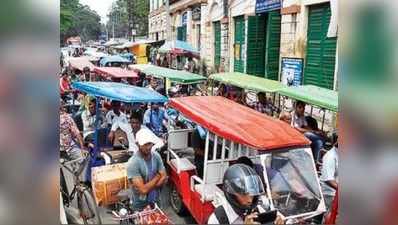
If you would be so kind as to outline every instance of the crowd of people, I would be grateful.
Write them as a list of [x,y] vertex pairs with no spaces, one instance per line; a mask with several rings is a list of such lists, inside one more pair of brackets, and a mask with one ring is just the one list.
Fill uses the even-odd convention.
[[[167,180],[166,170],[161,154],[167,143],[166,137],[168,124],[172,122],[180,126],[191,126],[194,130],[191,136],[191,145],[194,150],[194,163],[199,177],[203,177],[204,157],[206,130],[202,127],[187,120],[182,122],[174,110],[169,108],[167,104],[156,102],[146,104],[142,103],[124,103],[114,100],[98,99],[76,91],[71,88],[71,81],[93,81],[97,79],[86,66],[82,71],[71,71],[64,69],[60,74],[60,148],[61,156],[70,159],[78,159],[89,145],[94,143],[94,134],[98,131],[98,143],[102,145],[110,144],[112,147],[119,144],[132,154],[127,163],[127,176],[133,191],[133,204],[135,209],[140,210],[150,203],[159,202],[160,190]],[[321,152],[328,138],[324,131],[319,129],[317,121],[312,116],[305,116],[305,102],[295,101],[293,112],[279,111],[265,93],[261,92],[257,93],[255,100],[250,100],[243,89],[222,84],[218,87],[216,95],[225,97],[269,116],[279,115],[280,120],[287,123],[306,136],[311,142],[311,147],[315,162],[322,161],[323,165],[321,171],[321,186],[328,209],[338,187],[338,147],[337,136],[332,137],[333,148],[322,156]],[[257,214],[265,210],[258,208],[256,212],[247,217],[243,212],[257,208],[260,194],[264,193],[264,181],[263,172],[247,158],[239,158],[236,164],[229,167],[224,176],[223,185],[226,201],[209,218],[208,224],[255,224]],[[174,67],[170,54],[161,56],[155,48],[150,55],[152,63],[161,66],[182,69],[192,72],[196,71],[196,62],[191,58],[187,58],[186,63],[182,67],[182,58],[177,56]],[[164,85],[161,80],[140,73],[138,80],[134,81],[134,85],[145,87],[165,95]],[[188,86],[181,85],[174,91],[169,89],[169,95],[173,97],[189,95]],[[72,99],[77,101],[79,105],[77,111],[70,115],[68,107]],[[285,223],[285,218],[279,213],[274,223],[279,224]],[[239,187],[232,184],[240,179]]]

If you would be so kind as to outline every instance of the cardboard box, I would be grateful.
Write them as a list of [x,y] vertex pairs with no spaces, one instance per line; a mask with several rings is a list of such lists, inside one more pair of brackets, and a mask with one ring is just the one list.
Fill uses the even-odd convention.
[[127,178],[126,163],[118,163],[120,164],[104,165],[106,166],[94,167],[92,170],[92,185],[94,197],[96,202],[98,206],[106,206],[118,202],[117,194],[122,190],[128,188],[128,183]]

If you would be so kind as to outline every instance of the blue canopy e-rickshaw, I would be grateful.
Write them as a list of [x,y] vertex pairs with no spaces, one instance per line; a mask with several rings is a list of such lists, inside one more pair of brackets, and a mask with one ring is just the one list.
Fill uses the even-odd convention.
[[74,82],[72,85],[73,88],[77,90],[85,93],[96,98],[96,114],[94,140],[94,149],[91,153],[91,159],[89,163],[86,175],[86,180],[91,181],[91,168],[94,167],[104,165],[104,160],[100,158],[101,147],[99,143],[98,133],[99,127],[98,123],[100,115],[99,105],[100,103],[99,98],[105,98],[122,102],[127,103],[136,103],[167,102],[168,99],[164,96],[150,89],[146,88],[129,85],[121,83],[111,82]]
[[113,55],[111,56],[106,56],[101,58],[99,62],[100,66],[103,67],[111,67],[116,65],[114,64],[120,65],[127,64],[125,65],[132,63],[129,60],[119,55]]

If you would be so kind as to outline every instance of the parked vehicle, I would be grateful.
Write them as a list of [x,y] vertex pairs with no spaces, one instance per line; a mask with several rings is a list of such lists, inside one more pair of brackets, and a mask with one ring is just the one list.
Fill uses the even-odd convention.
[[[96,166],[100,166],[105,164],[104,158],[111,158],[107,160],[112,162],[112,148],[107,148],[105,143],[99,143],[99,126],[98,122],[100,114],[100,99],[105,98],[111,100],[115,100],[126,103],[141,103],[162,102],[166,102],[167,98],[154,91],[149,89],[125,84],[121,83],[111,82],[76,82],[72,84],[72,88],[85,93],[91,96],[95,96],[97,100],[96,103],[96,120],[95,125],[96,129],[94,135],[94,148],[91,159],[89,163],[89,167],[86,174],[87,180],[91,181],[91,168]],[[127,155],[127,150],[125,150]]]
[[[175,70],[163,67],[147,64],[136,64],[134,65],[129,65],[132,69],[139,72],[144,73],[148,76],[152,76],[162,80],[167,95],[170,87],[177,84],[180,85],[184,85],[192,88],[193,85],[197,85],[206,82],[206,77],[196,74],[185,71]],[[188,89],[188,94],[190,91]],[[170,83],[170,85],[166,84]]]
[[229,166],[235,163],[238,158],[245,156],[261,167],[263,171],[258,174],[263,177],[266,189],[265,200],[269,200],[270,210],[278,209],[287,219],[309,219],[325,212],[325,205],[311,150],[309,146],[310,142],[299,132],[286,123],[258,112],[221,96],[191,96],[193,97],[170,98],[169,105],[189,120],[206,129],[204,156],[203,177],[198,176],[197,166],[186,157],[181,157],[180,153],[186,151],[193,129],[169,129],[168,138],[168,156],[167,163],[170,169],[169,173],[171,188],[170,200],[173,208],[178,214],[188,210],[198,224],[206,224],[210,215],[225,197],[221,186],[224,173]]

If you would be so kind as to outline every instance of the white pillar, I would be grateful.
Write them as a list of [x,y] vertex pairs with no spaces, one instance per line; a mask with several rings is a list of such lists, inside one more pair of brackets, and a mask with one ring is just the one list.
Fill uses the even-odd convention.
[[187,15],[187,20],[186,24],[187,28],[186,37],[186,41],[189,43],[193,46],[194,46],[194,40],[193,35],[194,37],[192,30],[193,25],[192,16],[192,9],[190,8],[188,8]]
[[200,52],[201,57],[203,58],[209,54],[206,54],[206,50],[208,43],[209,38],[208,35],[209,35],[206,29],[206,22],[208,15],[208,7],[207,3],[201,3],[201,11],[200,30],[200,40],[201,44],[200,49],[198,49]]

